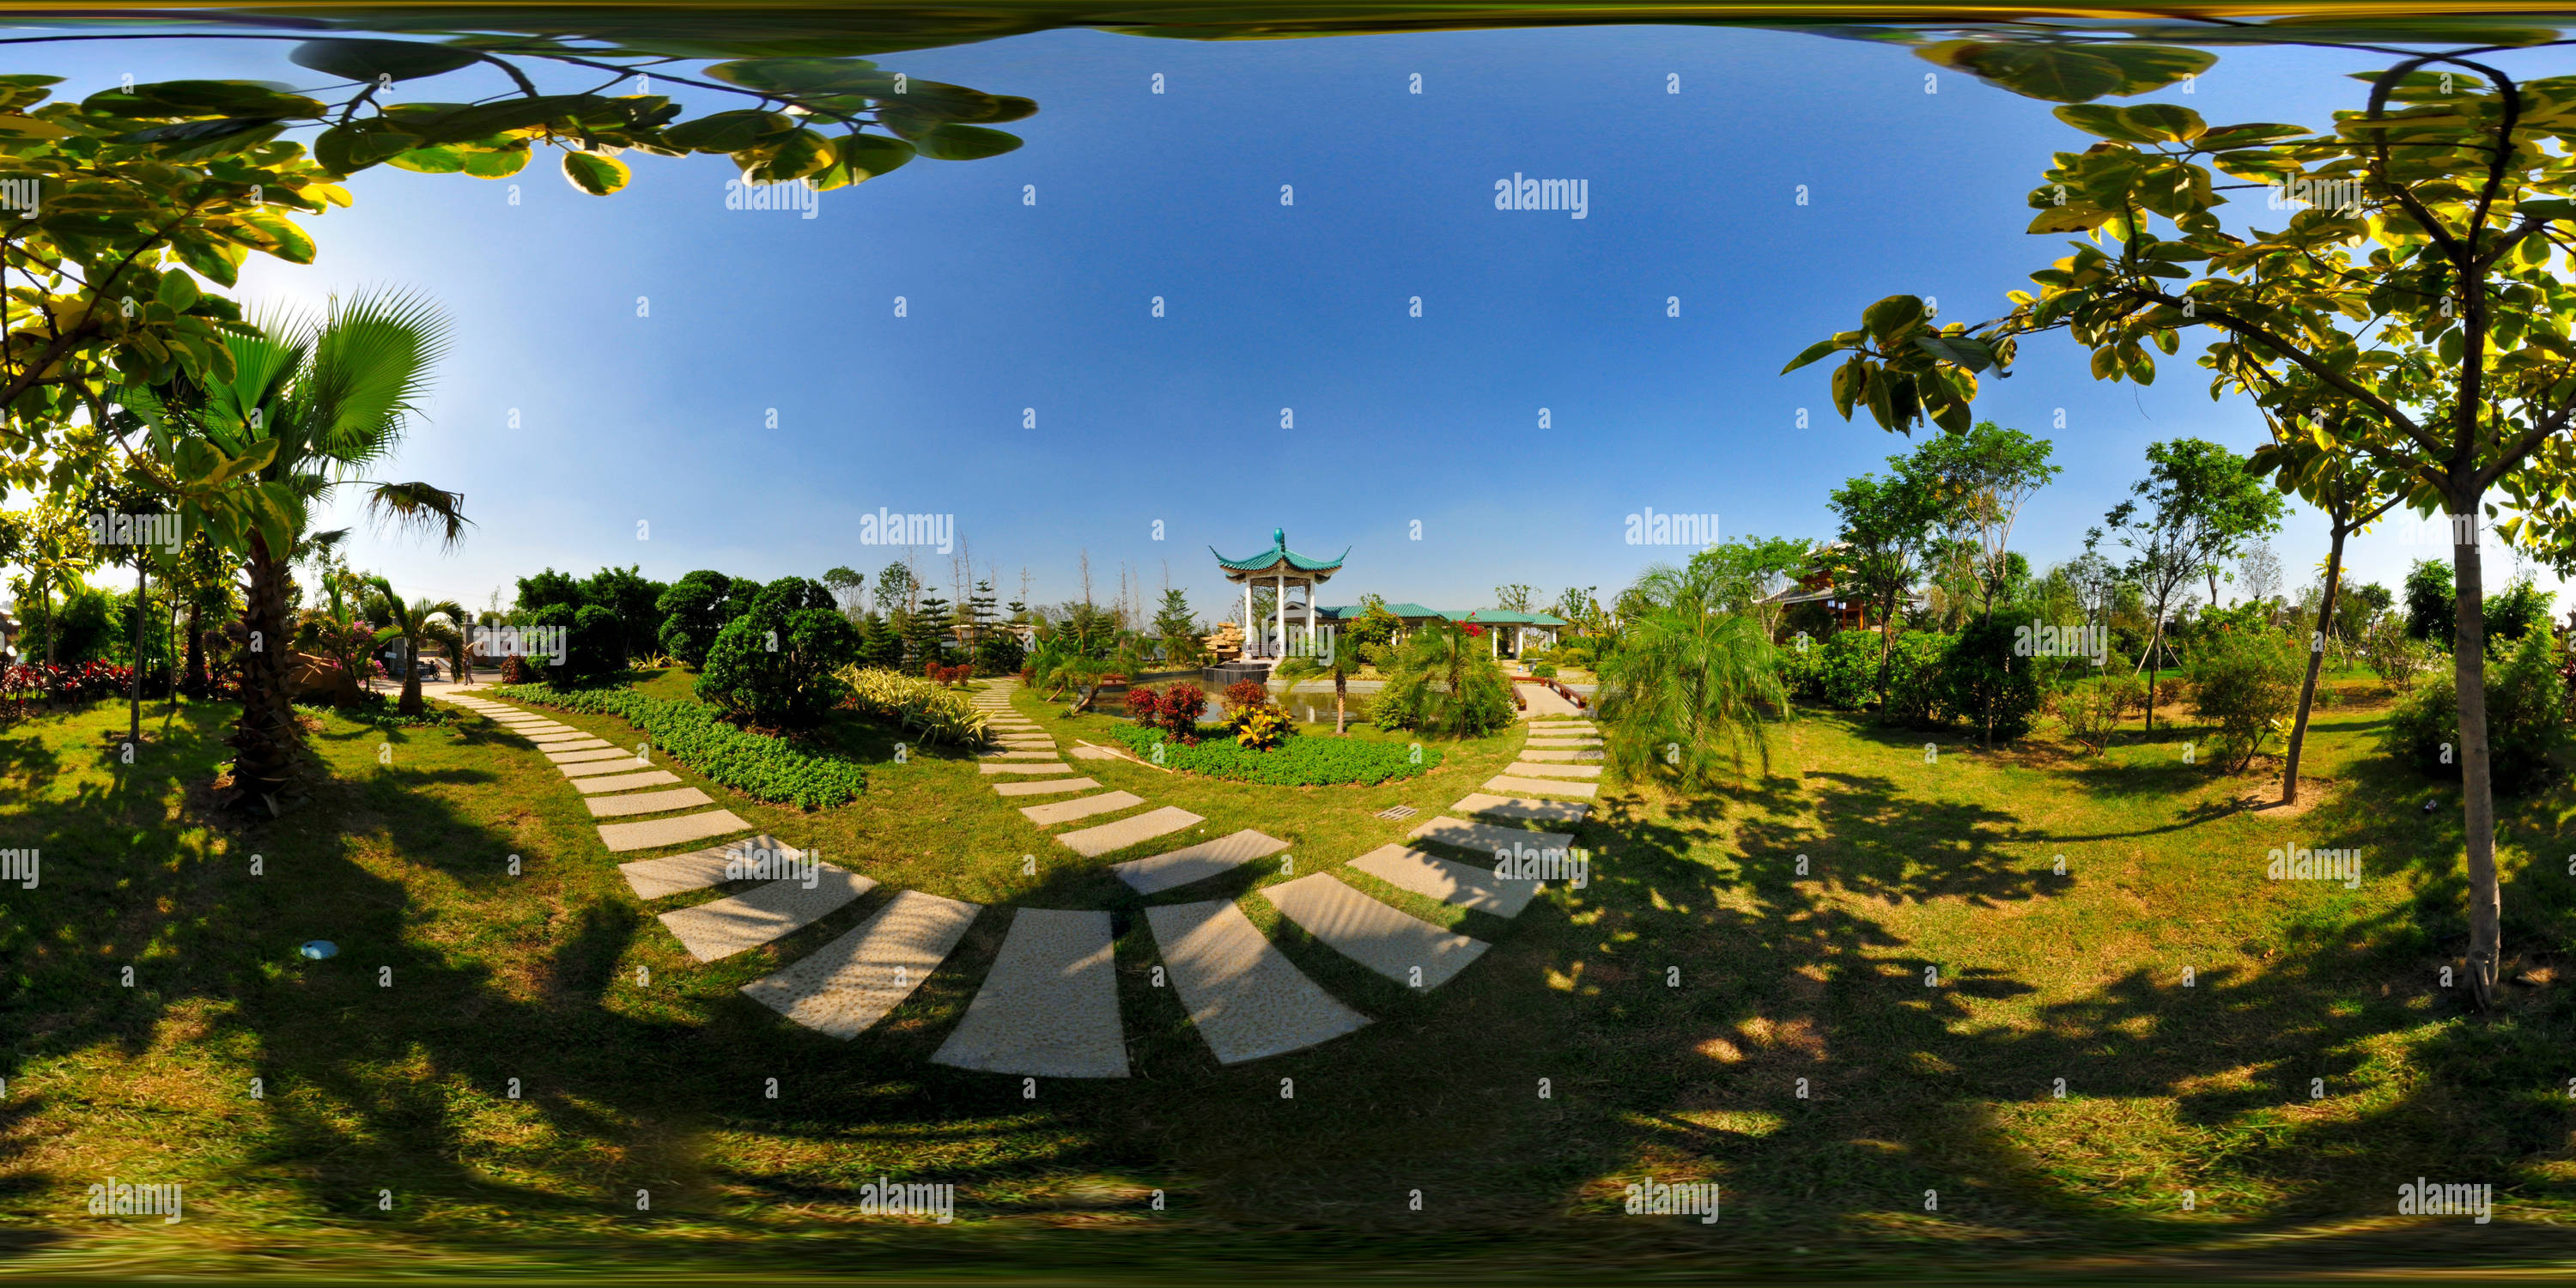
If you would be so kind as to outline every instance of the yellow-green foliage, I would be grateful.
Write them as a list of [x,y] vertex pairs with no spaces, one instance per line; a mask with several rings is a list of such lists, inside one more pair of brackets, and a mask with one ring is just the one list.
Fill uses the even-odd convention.
[[863,714],[897,721],[903,728],[915,732],[927,743],[971,743],[985,740],[987,716],[973,705],[966,694],[922,677],[906,675],[887,669],[844,666],[836,675],[849,687],[848,705]]

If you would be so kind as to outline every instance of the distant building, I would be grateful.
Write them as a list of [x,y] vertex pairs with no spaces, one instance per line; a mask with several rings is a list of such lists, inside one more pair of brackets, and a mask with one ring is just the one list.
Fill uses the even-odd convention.
[[[1435,620],[1476,625],[1491,640],[1495,657],[1519,658],[1527,651],[1550,649],[1573,623],[1552,614],[1491,609],[1462,610],[1437,610],[1409,602],[1384,604],[1385,609],[1403,623],[1397,637],[1399,641]],[[1366,614],[1365,606],[1320,607],[1315,611],[1318,621],[1345,627]]]

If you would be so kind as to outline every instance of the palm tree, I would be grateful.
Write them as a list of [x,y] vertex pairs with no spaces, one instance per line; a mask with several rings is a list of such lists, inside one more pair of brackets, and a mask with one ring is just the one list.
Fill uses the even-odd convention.
[[1607,744],[1611,765],[1625,777],[1643,777],[1660,764],[1690,783],[1712,784],[1722,763],[1739,771],[1748,748],[1768,767],[1767,723],[1787,710],[1787,694],[1778,674],[1776,653],[1759,621],[1724,609],[1723,588],[1710,568],[1651,568],[1622,602],[1630,609],[1619,649],[1602,658],[1600,714],[1611,729]]
[[423,642],[437,642],[461,657],[465,638],[460,627],[470,619],[464,607],[452,600],[433,603],[425,598],[416,598],[406,605],[383,575],[371,575],[364,579],[366,614],[370,619],[386,623],[373,636],[378,643],[400,639],[404,675],[397,711],[404,715],[419,715],[423,708],[417,664]]
[[1329,677],[1333,683],[1336,702],[1336,735],[1347,734],[1347,699],[1349,678],[1361,669],[1364,660],[1356,647],[1346,640],[1321,656],[1295,655],[1282,660],[1274,674],[1286,682],[1282,697],[1293,693],[1298,684],[1310,679]]
[[391,455],[408,428],[447,339],[447,325],[430,303],[398,292],[332,301],[320,317],[271,316],[226,338],[230,370],[207,380],[124,390],[119,397],[148,427],[150,447],[187,524],[246,554],[241,715],[234,736],[231,802],[262,801],[275,812],[302,742],[287,686],[287,586],[290,566],[317,502],[345,485],[363,489],[373,519],[439,534],[450,547],[463,535],[462,497],[426,483],[372,481],[362,473]]
[[1377,701],[1399,711],[1411,712],[1424,730],[1445,726],[1452,735],[1461,736],[1510,722],[1514,702],[1508,682],[1476,628],[1449,621],[1434,621],[1408,638]]

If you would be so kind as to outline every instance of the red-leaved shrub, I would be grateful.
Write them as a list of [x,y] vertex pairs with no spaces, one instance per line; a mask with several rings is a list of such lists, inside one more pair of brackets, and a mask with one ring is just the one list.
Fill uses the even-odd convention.
[[1232,683],[1223,690],[1223,700],[1230,715],[1239,715],[1247,711],[1269,705],[1272,699],[1264,683],[1247,679]]

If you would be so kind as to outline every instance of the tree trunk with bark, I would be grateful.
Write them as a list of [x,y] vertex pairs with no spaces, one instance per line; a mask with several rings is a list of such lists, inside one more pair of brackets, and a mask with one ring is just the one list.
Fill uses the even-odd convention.
[[254,533],[248,558],[241,674],[241,714],[230,744],[237,750],[232,772],[236,803],[261,803],[275,812],[278,798],[288,785],[301,738],[288,687],[286,566]]
[[139,713],[140,691],[144,666],[143,626],[148,586],[148,565],[137,554],[137,587],[131,625],[131,641],[132,667],[129,678],[129,743],[139,742]]
[[2484,676],[2485,642],[2481,553],[2475,524],[2480,515],[2478,497],[2456,498],[2450,508],[2455,532],[2464,532],[2469,539],[2455,542],[2456,615],[2454,660],[2461,744],[2470,935],[2467,972],[2473,1003],[2483,1011],[2492,999],[2500,957],[2500,897],[2494,851],[2494,812]]
[[192,698],[203,699],[209,695],[212,687],[206,667],[206,654],[203,642],[203,628],[199,603],[192,600],[186,608],[186,691]]
[[2343,526],[2334,526],[2332,532],[2322,598],[2293,727],[2288,741],[2281,804],[2288,805],[2297,803],[2299,773],[2307,730],[2324,654],[2324,642],[2331,628],[2338,596],[2342,554],[2347,533]]
[[397,709],[400,714],[407,716],[421,715],[424,706],[419,677],[419,665],[415,640],[405,637],[400,662],[404,669],[403,683]]

